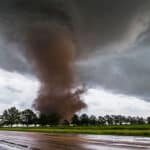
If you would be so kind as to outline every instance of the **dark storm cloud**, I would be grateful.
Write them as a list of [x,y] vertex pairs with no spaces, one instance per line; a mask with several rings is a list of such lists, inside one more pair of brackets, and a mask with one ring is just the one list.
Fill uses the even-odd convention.
[[5,43],[1,43],[0,41],[0,68],[4,68],[6,70],[12,71],[16,71],[26,74],[31,74],[32,72],[31,66],[28,64],[26,60],[22,54],[22,53],[19,52],[17,47],[12,47],[14,46],[10,44],[8,47],[8,44]]
[[139,47],[148,47],[146,48],[150,47],[150,25],[149,28],[146,30],[147,31],[142,34],[141,35],[139,38]]
[[81,77],[84,82],[91,87],[96,87],[94,88],[102,87],[108,90],[112,91],[116,93],[120,93],[139,97],[144,99],[148,101],[150,101],[150,92],[149,94],[150,88],[150,81],[149,83],[150,77],[150,68],[149,61],[150,53],[149,48],[146,48],[142,49],[132,49],[130,53],[125,52],[123,55],[104,57],[106,58],[100,58],[98,57],[94,59],[87,63],[88,62],[82,62],[78,68],[79,74],[81,74]]
[[119,43],[120,42],[129,34],[132,24],[142,22],[140,23],[144,22],[144,18],[146,14],[148,16],[147,11],[149,11],[150,1],[144,0],[145,1],[135,0],[125,0],[127,1],[119,0],[98,0],[90,1],[92,0],[87,0],[85,5],[85,1],[79,1],[79,0],[75,2],[77,2],[78,18],[78,23],[74,23],[77,32],[80,45],[86,52],[87,54],[87,49],[91,50],[98,48],[102,51],[102,47],[112,44],[115,42]]
[[[8,35],[10,39],[14,39],[17,44],[25,37],[23,35],[27,29],[28,30],[38,24],[51,24],[52,21],[56,21],[67,26],[67,28],[73,32],[73,37],[76,42],[77,50],[77,55],[81,55],[84,51],[87,56],[90,49],[92,54],[98,47],[101,52],[103,47],[110,45],[114,43],[120,44],[123,40],[127,38],[130,31],[131,25],[136,22],[144,22],[142,17],[144,16],[149,9],[150,1],[148,0],[125,0],[127,1],[121,0],[81,0],[83,1],[77,0],[41,0],[5,0],[0,6],[0,29],[2,37]],[[59,13],[56,14],[52,14],[53,10],[55,10]],[[8,53],[13,53],[12,51]]]
[[[58,22],[55,24],[61,24],[67,26],[70,31],[71,26],[69,23],[69,18],[68,13],[66,16],[65,13],[66,9],[63,0],[56,1],[52,0],[44,0],[46,1],[38,0],[18,0],[10,1],[12,0],[7,0],[0,4],[0,34],[1,38],[0,49],[0,67],[11,71],[14,70],[25,73],[31,73],[31,64],[28,64],[26,59],[24,56],[24,48],[25,50],[24,40],[26,40],[26,33],[30,31],[35,27],[38,26],[37,24],[49,26],[52,22]],[[53,13],[56,12],[58,13]]]
[[[16,70],[22,72],[31,72],[30,64],[28,64],[22,53],[24,39],[26,31],[28,31],[35,26],[43,24],[47,26],[52,23],[56,22],[65,26],[68,30],[72,32],[72,37],[74,40],[76,48],[77,62],[77,69],[82,81],[91,86],[101,86],[107,89],[114,90],[112,91],[143,97],[148,100],[150,96],[149,91],[150,87],[149,82],[150,68],[148,64],[150,55],[149,51],[150,33],[149,21],[150,7],[150,0],[73,0],[6,0],[0,4],[0,33],[3,42],[0,43],[0,67],[9,70]],[[59,13],[52,14],[53,10],[57,11]],[[12,49],[12,42],[15,45]],[[126,48],[126,52],[122,53]]]

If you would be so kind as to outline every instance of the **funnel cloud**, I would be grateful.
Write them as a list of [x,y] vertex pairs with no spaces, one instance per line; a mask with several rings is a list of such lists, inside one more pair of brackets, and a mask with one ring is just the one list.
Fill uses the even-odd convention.
[[27,39],[28,45],[27,50],[27,54],[30,62],[32,62],[33,66],[38,77],[41,82],[41,86],[38,97],[34,103],[34,107],[42,113],[47,114],[52,113],[56,113],[61,116],[61,118],[65,119],[70,120],[72,116],[75,112],[79,111],[86,106],[81,100],[80,97],[83,91],[82,89],[76,89],[77,85],[74,73],[73,65],[74,61],[74,45],[68,33],[61,29],[63,27],[57,27],[57,29],[55,24],[55,27],[48,26],[48,28],[44,27],[34,28],[31,33],[30,32]]

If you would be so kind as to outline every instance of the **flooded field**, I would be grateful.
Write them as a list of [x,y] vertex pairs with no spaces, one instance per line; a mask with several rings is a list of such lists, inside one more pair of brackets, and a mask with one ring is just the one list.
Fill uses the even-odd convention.
[[0,131],[0,150],[135,150],[142,150],[146,149],[150,150],[150,138],[142,137],[115,136],[99,135],[87,135],[67,134],[54,134],[34,133],[15,132],[5,131]]

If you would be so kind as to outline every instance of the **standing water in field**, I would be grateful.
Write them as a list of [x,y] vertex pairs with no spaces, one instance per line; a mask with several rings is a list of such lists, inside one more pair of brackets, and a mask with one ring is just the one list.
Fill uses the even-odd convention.
[[54,150],[67,150],[65,149],[74,150],[124,150],[146,150],[150,149],[150,138],[143,137],[129,136],[119,136],[99,135],[88,135],[68,134],[51,134],[33,133],[13,132],[6,132],[0,131],[0,142],[0,146],[5,149],[7,146],[7,150],[12,150],[15,148],[18,150],[30,150],[28,149],[35,150],[33,149],[42,150],[49,150],[49,147],[50,148]]

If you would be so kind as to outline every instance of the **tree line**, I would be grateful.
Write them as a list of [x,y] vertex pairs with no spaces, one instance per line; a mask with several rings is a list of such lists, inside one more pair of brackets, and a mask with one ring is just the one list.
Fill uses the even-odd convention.
[[124,116],[122,115],[109,115],[101,116],[95,117],[97,116],[91,115],[90,117],[86,114],[81,114],[83,115],[79,116],[75,114],[72,119],[72,124],[79,125],[122,125],[127,124],[125,125],[130,125],[137,124],[135,125],[144,124],[150,124],[150,117],[145,118],[141,117]]
[[12,127],[14,124],[17,125],[19,124],[24,125],[28,127],[29,125],[42,126],[47,126],[60,125],[58,124],[65,125],[70,125],[68,124],[76,125],[80,125],[80,126],[84,125],[88,126],[89,125],[114,125],[133,124],[150,124],[150,117],[145,118],[141,117],[135,117],[119,115],[109,115],[101,116],[97,117],[93,115],[89,116],[86,114],[85,113],[80,115],[74,114],[74,115],[71,120],[70,123],[66,120],[64,120],[62,121],[61,117],[56,113],[52,113],[48,115],[40,114],[39,116],[30,109],[26,109],[22,111],[19,111],[16,107],[12,107],[6,110],[4,110],[4,111],[0,118],[0,125],[3,126],[8,126]]

